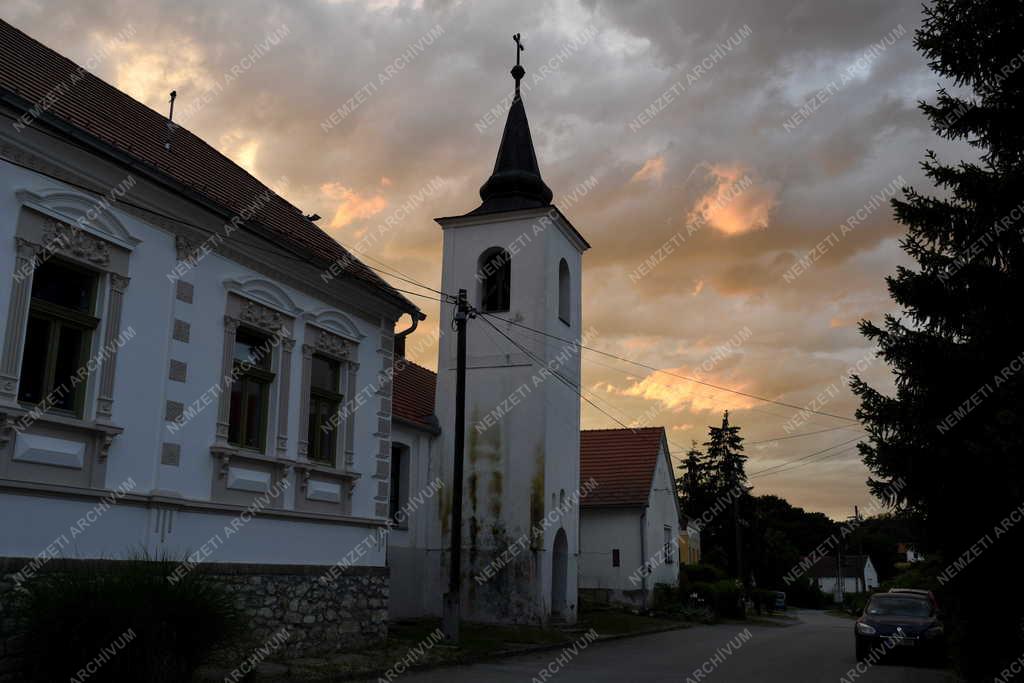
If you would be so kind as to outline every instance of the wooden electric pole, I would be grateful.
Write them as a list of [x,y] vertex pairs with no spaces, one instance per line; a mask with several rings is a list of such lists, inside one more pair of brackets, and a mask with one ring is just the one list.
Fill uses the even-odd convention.
[[456,393],[454,436],[454,457],[452,483],[452,515],[450,533],[450,558],[448,591],[445,597],[442,629],[447,641],[455,644],[459,641],[460,600],[461,586],[461,562],[463,479],[463,467],[465,432],[467,322],[472,316],[467,300],[467,293],[465,289],[459,289],[454,320],[457,334]]

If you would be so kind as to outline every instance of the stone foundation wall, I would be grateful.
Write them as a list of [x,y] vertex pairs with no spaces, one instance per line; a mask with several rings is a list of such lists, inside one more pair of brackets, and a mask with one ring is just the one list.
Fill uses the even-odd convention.
[[[241,641],[228,648],[220,657],[226,659],[241,656],[274,637],[284,627],[289,637],[275,654],[276,659],[297,658],[358,649],[380,643],[386,638],[389,590],[388,568],[384,567],[351,567],[341,570],[323,566],[304,566],[210,563],[197,565],[193,570],[222,585],[236,597],[236,603],[243,612],[246,630]],[[19,674],[23,645],[11,612],[11,599],[16,588],[15,575],[30,562],[30,558],[0,558],[0,683],[21,680]],[[94,568],[117,563],[111,560],[59,560],[49,561],[37,570],[36,575],[82,567],[87,564]],[[333,582],[324,583],[319,579],[329,572]]]

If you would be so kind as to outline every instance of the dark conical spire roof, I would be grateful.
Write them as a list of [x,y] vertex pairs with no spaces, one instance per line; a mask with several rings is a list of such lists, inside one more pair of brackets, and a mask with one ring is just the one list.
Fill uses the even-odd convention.
[[[523,103],[520,94],[519,83],[525,72],[519,63],[517,55],[517,64],[511,72],[515,80],[515,94],[507,119],[492,174],[480,189],[480,194],[483,204],[471,213],[478,214],[549,206],[554,195],[541,176]],[[515,37],[518,42],[518,33]]]

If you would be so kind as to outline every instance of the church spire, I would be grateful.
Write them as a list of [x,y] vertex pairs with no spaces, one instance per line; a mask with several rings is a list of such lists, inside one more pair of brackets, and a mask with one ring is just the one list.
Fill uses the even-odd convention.
[[521,35],[517,33],[513,37],[516,44],[516,64],[510,72],[515,81],[515,93],[503,133],[492,175],[480,189],[480,194],[483,204],[471,213],[475,214],[543,207],[550,205],[553,195],[541,176],[520,91],[520,82],[526,73],[520,62],[520,54],[524,49],[521,40]]

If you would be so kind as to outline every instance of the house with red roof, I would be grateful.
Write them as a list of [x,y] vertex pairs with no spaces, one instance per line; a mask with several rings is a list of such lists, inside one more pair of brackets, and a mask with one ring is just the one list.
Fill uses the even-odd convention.
[[[386,634],[387,550],[381,534],[388,524],[390,497],[393,339],[397,320],[422,318],[420,311],[282,196],[193,134],[5,22],[0,22],[0,391],[0,516],[8,521],[0,538],[3,571],[26,581],[47,570],[53,558],[115,560],[143,550],[154,556],[185,558],[175,576],[199,570],[235,583],[239,574],[254,575],[252,585],[280,585],[251,602],[254,639],[288,624],[291,652],[299,654],[380,640]],[[302,581],[311,585],[299,618],[285,588]],[[402,402],[394,409],[413,423],[425,416]]]
[[[579,580],[579,591],[599,602],[614,602],[642,608],[650,606],[655,586],[661,584],[677,585],[679,564],[689,562],[690,534],[681,514],[664,427],[645,428],[584,430],[581,434],[580,459],[581,482],[592,482],[592,491],[581,501]],[[680,536],[686,537],[686,543],[681,545]]]

